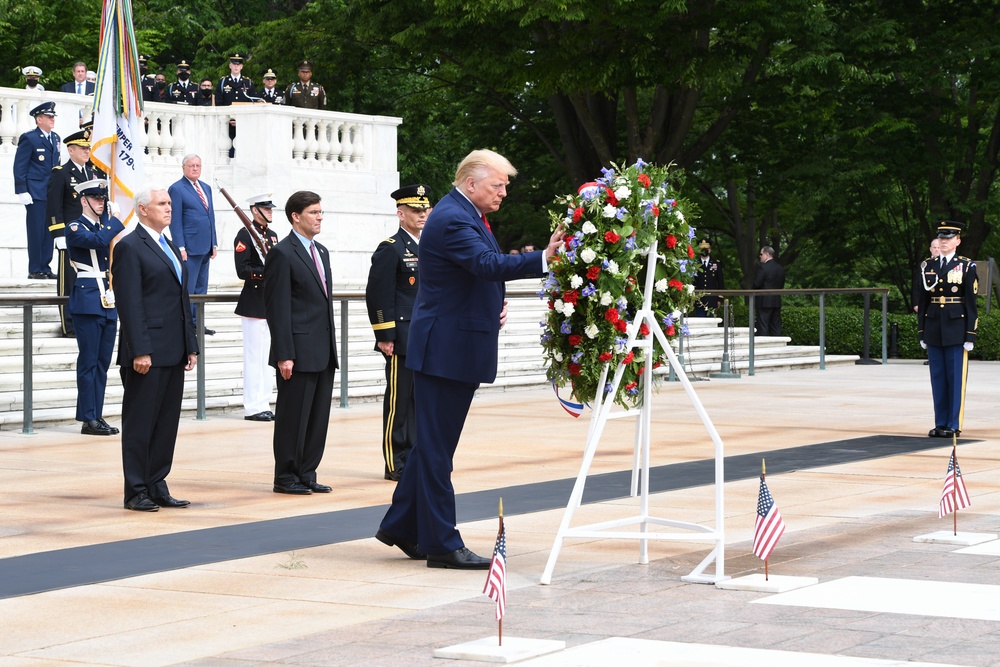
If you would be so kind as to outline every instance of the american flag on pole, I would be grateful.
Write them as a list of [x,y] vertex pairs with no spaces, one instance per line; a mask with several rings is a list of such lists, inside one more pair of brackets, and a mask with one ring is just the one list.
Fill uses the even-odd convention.
[[752,549],[754,555],[762,560],[766,561],[785,530],[785,525],[765,482],[764,474],[760,476],[761,481],[759,493]]
[[939,519],[953,512],[971,506],[971,501],[967,491],[961,471],[956,459],[956,455],[953,449],[943,486],[939,506]]
[[94,164],[107,174],[110,182],[110,199],[120,205],[121,213],[118,217],[127,225],[132,215],[132,199],[135,193],[143,187],[145,180],[143,166],[144,149],[141,143],[143,137],[142,102],[138,70],[138,59],[133,25],[131,0],[103,0],[99,58],[94,103],[94,125],[91,140],[91,158]]
[[495,620],[501,620],[505,614],[506,592],[506,546],[505,527],[502,527],[498,535],[487,579],[483,593],[496,602]]

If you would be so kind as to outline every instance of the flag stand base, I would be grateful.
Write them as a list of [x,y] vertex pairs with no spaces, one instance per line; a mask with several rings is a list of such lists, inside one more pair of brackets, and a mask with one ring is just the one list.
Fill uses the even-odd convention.
[[[639,563],[649,563],[648,547],[649,541],[689,541],[714,542],[714,548],[684,580],[692,583],[715,584],[729,578],[724,575],[724,449],[722,441],[706,411],[698,398],[682,365],[669,343],[651,306],[658,244],[654,241],[647,255],[648,261],[643,305],[628,327],[626,350],[636,350],[636,356],[652,357],[654,336],[668,358],[671,373],[682,385],[714,444],[715,529],[695,523],[652,517],[649,508],[650,435],[651,430],[653,363],[644,364],[641,386],[643,394],[641,408],[612,413],[613,399],[621,383],[625,365],[617,364],[610,391],[595,398],[592,416],[581,466],[540,582],[543,586],[549,584],[564,540],[568,538],[607,539],[636,539],[640,542]],[[575,511],[580,507],[587,478],[605,427],[610,419],[634,418],[636,422],[632,470],[631,497],[639,497],[639,514],[633,517],[576,527],[570,526]],[[649,532],[650,526],[663,526],[685,532]],[[610,369],[606,362],[598,387],[604,387]],[[651,333],[643,339],[638,339],[639,329],[644,322]],[[638,526],[638,530],[619,531],[613,530],[627,526]],[[715,563],[714,574],[704,572],[711,563]]]
[[998,539],[998,534],[980,533],[958,532],[957,535],[952,531],[938,531],[914,537],[912,542],[923,543],[946,544],[960,546],[971,546]]
[[776,594],[818,584],[819,580],[815,577],[807,577],[776,575],[767,576],[758,573],[746,576],[734,578],[715,584],[718,589],[728,590],[762,592]]
[[492,636],[468,642],[434,650],[433,657],[438,658],[498,663],[512,663],[564,650],[566,645],[564,641],[512,637],[504,635],[503,645],[498,645],[498,636]]

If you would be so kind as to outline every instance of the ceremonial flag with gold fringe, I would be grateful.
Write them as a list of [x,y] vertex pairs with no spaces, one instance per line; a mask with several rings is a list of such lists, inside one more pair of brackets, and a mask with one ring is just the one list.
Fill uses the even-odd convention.
[[131,0],[104,0],[103,4],[98,68],[94,104],[94,125],[91,140],[91,161],[107,174],[110,182],[109,198],[120,206],[121,212],[118,217],[127,225],[132,217],[132,197],[144,184],[142,133],[142,100],[139,76],[138,58],[133,25]]
[[957,462],[956,453],[953,447],[939,503],[939,518],[963,508],[969,507],[971,503],[960,468]]

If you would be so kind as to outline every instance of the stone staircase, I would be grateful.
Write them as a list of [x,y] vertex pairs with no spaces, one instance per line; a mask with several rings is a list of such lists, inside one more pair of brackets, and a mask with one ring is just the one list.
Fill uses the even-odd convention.
[[[33,428],[74,423],[76,394],[75,381],[76,340],[60,337],[56,306],[36,306],[33,310]],[[546,385],[539,341],[539,323],[546,314],[545,304],[534,295],[536,280],[510,284],[510,289],[531,295],[510,297],[509,322],[500,335],[500,367],[496,383],[482,387],[485,392]],[[199,363],[206,364],[206,409],[213,413],[242,413],[242,338],[239,318],[233,313],[234,303],[206,303],[206,325],[218,333],[207,338]],[[0,308],[0,430],[20,430],[23,426],[23,311],[19,307]],[[374,351],[374,339],[362,300],[349,303],[347,376],[349,401],[381,400],[384,389],[384,358]],[[683,351],[684,366],[689,375],[704,376],[720,370],[724,334],[717,318],[688,319],[690,334]],[[788,337],[758,337],[755,342],[755,372],[819,366],[819,348],[788,345]],[[122,388],[116,364],[111,363],[104,415],[114,425],[120,422]],[[53,282],[0,281],[0,294],[52,296]],[[730,354],[732,370],[745,373],[748,367],[749,331],[745,328],[736,328]],[[187,373],[183,409],[188,416],[196,411],[196,372]],[[211,285],[211,293],[237,293],[240,284]],[[826,365],[851,363],[859,357],[826,355]],[[334,404],[339,406],[341,371],[334,389]],[[338,345],[345,334],[338,330]],[[355,284],[346,289],[364,289]]]

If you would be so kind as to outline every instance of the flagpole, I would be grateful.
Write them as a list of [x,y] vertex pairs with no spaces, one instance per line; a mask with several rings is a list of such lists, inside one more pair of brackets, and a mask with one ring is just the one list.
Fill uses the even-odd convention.
[[[503,511],[502,498],[500,496],[498,506],[498,519],[499,523],[498,534],[498,541],[503,532],[504,528],[503,519]],[[502,623],[503,619],[502,616],[498,621],[498,646],[502,646]]]
[[[762,470],[761,477],[762,481],[765,481],[766,475],[766,465],[765,460],[766,459],[762,458]],[[769,558],[764,560],[765,568],[765,581],[769,581],[768,562]]]
[[952,473],[953,477],[952,481],[953,485],[952,493],[954,510],[953,515],[953,535],[957,537],[957,516],[958,512],[957,495],[957,472],[958,468],[957,457],[957,434],[953,433],[953,445],[952,460],[953,464]]

